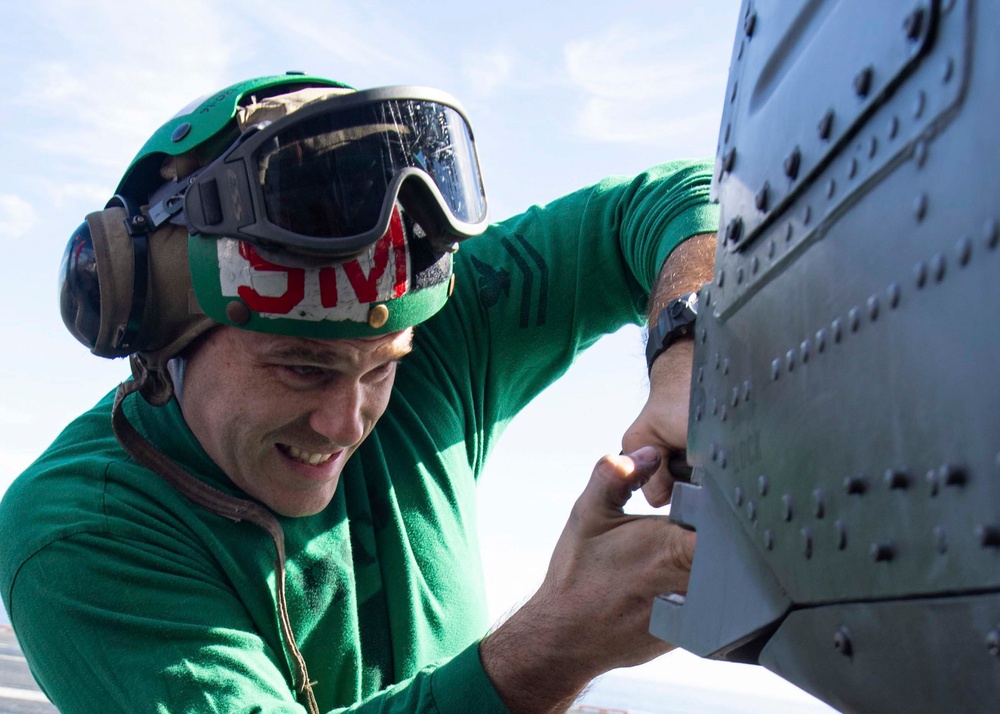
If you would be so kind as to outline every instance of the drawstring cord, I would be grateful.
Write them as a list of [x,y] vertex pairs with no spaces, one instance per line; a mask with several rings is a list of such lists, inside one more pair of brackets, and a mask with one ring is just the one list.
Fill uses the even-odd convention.
[[140,389],[144,380],[139,379],[121,383],[115,395],[112,416],[112,423],[114,434],[126,452],[147,468],[156,473],[180,493],[196,504],[218,515],[236,522],[246,520],[264,529],[271,535],[277,553],[276,568],[276,585],[279,621],[283,639],[294,661],[298,683],[294,685],[305,701],[310,714],[320,714],[313,690],[314,682],[310,681],[305,661],[297,646],[288,613],[285,584],[285,547],[282,527],[273,514],[259,504],[230,496],[206,484],[182,469],[141,435],[128,420],[121,406],[126,396]]

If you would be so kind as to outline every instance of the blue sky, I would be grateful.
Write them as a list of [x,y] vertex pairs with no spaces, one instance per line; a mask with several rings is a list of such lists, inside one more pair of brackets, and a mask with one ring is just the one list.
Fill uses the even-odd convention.
[[[0,283],[0,331],[6,338],[0,369],[0,492],[67,423],[127,375],[127,364],[93,357],[66,332],[58,315],[56,276],[62,251],[73,228],[109,198],[125,166],[154,129],[194,98],[251,76],[301,69],[364,87],[415,83],[445,89],[463,100],[474,126],[493,219],[501,219],[612,174],[632,174],[662,160],[714,155],[739,0],[530,3],[389,2],[176,0],[172,2],[38,0],[5,7],[5,41],[0,49],[0,89],[6,110],[0,135],[0,242],[6,258]],[[510,427],[483,483],[480,513],[491,610],[497,618],[530,594],[544,573],[548,557],[572,503],[601,453],[618,451],[620,435],[639,409],[646,391],[640,332],[630,328],[602,342]],[[619,676],[687,686],[710,686],[735,703],[752,691],[772,699],[771,711],[829,711],[762,669],[707,663],[680,652]]]

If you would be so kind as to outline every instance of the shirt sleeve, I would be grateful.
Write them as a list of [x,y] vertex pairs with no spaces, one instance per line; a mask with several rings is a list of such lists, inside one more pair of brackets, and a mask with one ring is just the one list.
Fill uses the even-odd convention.
[[710,202],[711,165],[706,162],[680,161],[657,166],[635,177],[614,177],[490,227],[482,236],[463,242],[456,258],[456,284],[454,296],[438,316],[417,330],[418,342],[441,364],[438,373],[449,375],[456,397],[465,405],[479,438],[473,458],[478,473],[495,437],[518,411],[571,365],[576,355],[602,337],[629,323],[642,323],[648,294],[668,254],[687,237],[717,230],[718,206]]
[[[21,565],[10,596],[10,611],[24,654],[43,691],[61,711],[105,713],[144,711],[169,712],[307,712],[290,687],[279,644],[268,642],[239,598],[211,570],[211,565],[180,550],[173,558],[150,550],[142,544],[104,534],[79,534],[49,544]],[[412,677],[344,708],[325,708],[326,712],[461,714],[471,711],[493,714],[508,712],[483,671],[476,642],[455,656],[422,669]],[[60,587],[50,586],[53,579],[60,580]]]

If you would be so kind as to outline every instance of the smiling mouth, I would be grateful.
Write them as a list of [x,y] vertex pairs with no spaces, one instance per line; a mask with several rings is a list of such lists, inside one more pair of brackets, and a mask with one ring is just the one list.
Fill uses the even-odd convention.
[[278,448],[287,456],[295,461],[313,466],[317,466],[325,463],[331,459],[338,452],[332,453],[313,453],[305,451],[293,446],[282,444],[277,444]]

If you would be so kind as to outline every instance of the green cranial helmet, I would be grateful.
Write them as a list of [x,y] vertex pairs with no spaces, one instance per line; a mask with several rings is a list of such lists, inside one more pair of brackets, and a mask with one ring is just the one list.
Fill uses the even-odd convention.
[[90,215],[71,240],[63,262],[61,299],[64,322],[78,339],[102,357],[133,356],[133,370],[148,383],[143,395],[155,404],[167,400],[172,389],[165,365],[200,335],[220,323],[261,332],[318,338],[357,338],[401,330],[427,319],[442,307],[451,291],[452,253],[461,239],[483,232],[487,208],[470,125],[460,105],[445,93],[417,87],[390,87],[358,92],[343,84],[307,75],[287,74],[243,81],[188,106],[154,133],[132,161],[106,210]]

